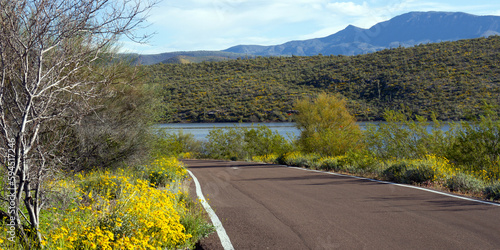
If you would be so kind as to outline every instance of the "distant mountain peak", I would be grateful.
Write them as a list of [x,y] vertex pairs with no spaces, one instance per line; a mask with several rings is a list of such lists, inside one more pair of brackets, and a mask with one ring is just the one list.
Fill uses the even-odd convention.
[[352,55],[368,53],[397,46],[412,46],[423,43],[431,43],[445,41],[454,41],[464,39],[468,39],[500,34],[500,16],[480,16],[459,12],[444,12],[430,11],[428,12],[409,12],[377,24],[368,29],[364,29],[351,25],[340,31],[327,37],[298,41],[289,42],[279,45],[270,46],[240,45],[224,50],[230,52],[264,56],[288,55],[309,56],[320,54],[327,55],[333,54]]
[[283,44],[270,46],[254,45],[238,45],[222,51],[197,51],[175,52],[152,55],[124,55],[130,58],[136,58],[136,63],[146,65],[160,63],[180,63],[206,61],[217,61],[255,56],[311,56],[320,54],[327,55],[353,55],[370,53],[389,48],[401,46],[410,47],[418,44],[460,40],[500,35],[500,16],[479,16],[461,12],[416,11],[399,15],[388,20],[376,24],[368,29],[360,28],[354,25],[350,25],[336,33],[325,37],[306,40],[287,42]]
[[358,27],[350,24],[351,25],[349,25],[343,30],[353,30],[362,29]]

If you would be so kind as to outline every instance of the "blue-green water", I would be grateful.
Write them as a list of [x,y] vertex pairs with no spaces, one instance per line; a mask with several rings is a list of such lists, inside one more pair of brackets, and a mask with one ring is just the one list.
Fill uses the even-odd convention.
[[225,128],[244,127],[249,128],[253,126],[255,127],[259,126],[264,125],[268,127],[273,131],[277,131],[278,133],[286,138],[289,138],[289,136],[298,136],[301,132],[295,127],[295,123],[177,123],[173,124],[161,124],[157,127],[169,129],[167,131],[171,132],[176,133],[181,130],[185,133],[189,133],[194,135],[195,139],[200,140],[206,140],[206,136],[210,133],[209,132],[215,128]]
[[[200,140],[207,140],[206,136],[207,136],[212,129],[217,128],[223,128],[245,127],[249,128],[253,126],[256,127],[262,125],[269,127],[273,131],[277,131],[278,133],[286,138],[292,139],[292,138],[300,135],[300,130],[296,129],[295,123],[288,122],[290,123],[183,123],[165,124],[161,124],[157,127],[162,128],[167,128],[169,132],[176,133],[181,130],[185,133],[189,133],[194,135],[195,139]],[[360,122],[359,124],[361,129],[364,129],[366,122]]]

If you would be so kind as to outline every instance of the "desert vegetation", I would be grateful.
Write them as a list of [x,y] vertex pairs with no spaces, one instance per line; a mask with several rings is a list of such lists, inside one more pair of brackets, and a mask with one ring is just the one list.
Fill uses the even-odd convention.
[[[404,183],[411,183],[475,195],[490,199],[498,199],[499,176],[498,155],[498,94],[498,48],[500,39],[497,35],[491,37],[433,44],[423,44],[410,48],[395,48],[358,56],[265,57],[245,58],[224,62],[208,62],[184,65],[172,64],[157,64],[143,67],[149,76],[148,82],[162,86],[166,111],[163,117],[163,122],[237,122],[296,121],[302,134],[296,139],[284,138],[274,132],[274,140],[285,144],[284,150],[264,150],[248,149],[249,141],[259,142],[263,140],[248,137],[247,129],[233,128],[211,132],[207,143],[197,142],[186,134],[170,135],[171,139],[183,140],[197,150],[183,151],[183,156],[227,159],[254,160],[337,171]],[[381,121],[361,132],[353,121]],[[260,144],[261,149],[268,148],[266,144]],[[262,136],[255,132],[252,136]],[[314,102],[322,104],[315,107]]]
[[119,37],[126,35],[137,42],[143,38],[134,36],[133,30],[140,28],[149,9],[156,4],[152,1],[5,1],[0,2],[0,170],[0,249],[121,249],[188,248],[212,230],[206,222],[201,209],[189,195],[184,184],[185,170],[181,163],[152,151],[157,136],[151,128],[163,110],[157,87],[144,83],[144,73],[116,54],[115,43]]
[[[245,58],[221,62],[207,62],[182,65],[164,64],[137,67],[116,53],[115,43],[122,35],[141,42],[132,32],[140,28],[149,9],[155,5],[155,1],[74,1],[70,0],[12,1],[0,0],[0,161],[2,165],[0,188],[0,249],[177,249],[192,248],[196,242],[213,231],[196,201],[189,196],[185,182],[186,170],[178,158],[205,158],[258,161],[335,171],[404,183],[440,188],[493,200],[500,200],[500,124],[497,104],[499,93],[499,37],[494,37],[387,50],[363,56],[336,56]],[[205,142],[196,141],[191,134],[171,134],[153,128],[156,122],[259,121],[289,121],[294,119],[302,133],[298,139],[282,136],[266,127],[214,129]],[[355,120],[385,120],[361,132]],[[451,120],[468,120],[446,124],[450,128],[445,131],[440,126]],[[427,131],[428,119],[436,128]]]
[[[344,173],[400,183],[418,185],[493,200],[500,200],[500,171],[498,141],[500,141],[500,122],[490,106],[484,105],[484,115],[475,120],[460,122],[440,122],[435,118],[431,121],[403,109],[396,111],[387,110],[384,115],[385,122],[368,125],[364,132],[350,120],[344,100],[321,93],[317,98],[298,101],[296,109],[301,111],[296,115],[297,125],[302,132],[298,138],[285,138],[265,127],[216,129],[209,134],[206,142],[200,142],[183,133],[169,135],[162,143],[169,145],[182,141],[187,145],[185,149],[198,149],[194,151],[178,151],[181,157],[191,157],[254,161],[302,167]],[[318,112],[328,108],[328,112]],[[337,138],[347,138],[342,141]]]
[[[39,232],[43,236],[39,247],[51,249],[169,249],[192,248],[199,239],[208,235],[213,231],[212,226],[206,222],[206,218],[200,205],[189,196],[188,188],[184,183],[187,173],[185,167],[176,158],[164,157],[159,157],[147,164],[106,170],[97,169],[54,178],[46,183],[51,191],[46,197],[47,204],[41,215]],[[3,233],[0,237],[0,247],[6,249],[15,249],[23,247],[7,239]]]
[[424,44],[409,48],[395,48],[358,56],[333,56],[325,55],[309,56],[242,58],[225,62],[210,62],[187,64],[157,64],[142,67],[148,74],[147,82],[162,85],[165,104],[168,108],[163,115],[164,122],[238,122],[291,121],[294,103],[299,99],[315,96],[320,93],[339,94],[346,98],[346,103],[350,113],[359,121],[382,121],[385,110],[397,110],[403,105],[414,114],[430,119],[433,112],[441,121],[451,121],[466,120],[483,114],[480,107],[484,101],[498,103],[500,69],[498,63],[500,55],[500,37],[493,36],[488,38],[484,38],[432,44]]

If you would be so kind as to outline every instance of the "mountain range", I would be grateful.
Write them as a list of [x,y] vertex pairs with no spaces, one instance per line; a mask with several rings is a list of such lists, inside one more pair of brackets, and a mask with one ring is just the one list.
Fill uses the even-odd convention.
[[278,45],[271,46],[239,45],[223,51],[230,52],[264,56],[281,56],[285,55],[310,56],[319,54],[328,55],[354,55],[374,52],[379,50],[401,46],[406,47],[424,43],[432,43],[444,41],[453,41],[500,34],[500,16],[479,16],[458,12],[410,12],[377,24],[368,29],[363,29],[350,25],[343,30],[327,37],[300,41],[293,41]]
[[234,59],[238,57],[253,56],[311,56],[320,54],[327,55],[354,55],[370,53],[385,49],[397,47],[408,47],[420,44],[433,43],[445,41],[453,41],[483,37],[500,34],[500,16],[480,16],[459,12],[409,12],[395,17],[387,21],[379,23],[368,29],[364,29],[351,25],[340,31],[327,37],[297,41],[291,41],[283,44],[270,46],[250,45],[238,45],[222,51],[201,51],[168,53],[153,55],[138,55],[137,60],[142,64],[192,62],[208,60],[212,61]]

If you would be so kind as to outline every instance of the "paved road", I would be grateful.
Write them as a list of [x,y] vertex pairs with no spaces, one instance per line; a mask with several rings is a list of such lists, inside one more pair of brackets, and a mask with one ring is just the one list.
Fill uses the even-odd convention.
[[[220,219],[235,249],[484,249],[500,249],[500,207],[455,198],[415,189],[357,179],[278,166],[253,163],[197,160],[184,160],[199,181],[202,189],[210,204]],[[202,249],[223,249],[216,234],[201,242]]]

